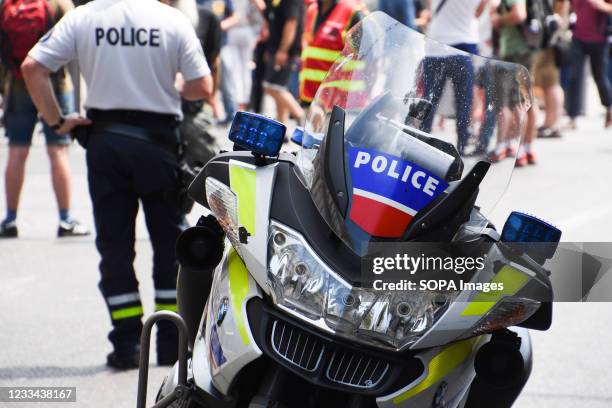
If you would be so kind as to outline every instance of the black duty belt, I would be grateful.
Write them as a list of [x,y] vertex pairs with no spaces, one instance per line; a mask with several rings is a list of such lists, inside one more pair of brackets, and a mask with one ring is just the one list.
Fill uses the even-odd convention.
[[116,134],[144,142],[155,144],[173,153],[178,153],[178,139],[176,136],[176,129],[165,131],[153,130],[148,127],[138,126],[122,123],[94,120],[92,127],[93,134],[106,133],[106,132]]
[[156,128],[160,127],[173,129],[179,126],[179,120],[177,116],[170,114],[162,114],[158,113],[134,110],[110,110],[88,109],[87,114],[88,118],[95,122],[101,122],[120,123],[129,125]]

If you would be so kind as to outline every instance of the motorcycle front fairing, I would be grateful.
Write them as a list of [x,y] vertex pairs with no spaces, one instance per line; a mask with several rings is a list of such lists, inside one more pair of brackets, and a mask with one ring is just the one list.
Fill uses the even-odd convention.
[[[500,237],[485,217],[507,186],[514,164],[509,161],[491,168],[453,148],[455,141],[448,135],[434,137],[419,125],[432,102],[427,100],[424,62],[461,54],[497,77],[508,90],[516,104],[506,117],[520,127],[531,96],[524,68],[467,56],[429,40],[380,13],[373,13],[347,35],[347,47],[325,80],[309,114],[306,132],[324,135],[319,146],[304,146],[297,156],[282,153],[277,159],[256,158],[248,152],[228,152],[212,158],[190,187],[190,196],[211,211],[227,235],[226,252],[214,272],[214,281],[193,350],[192,375],[198,389],[218,393],[218,406],[238,404],[244,383],[259,383],[259,370],[273,363],[332,396],[360,395],[379,406],[430,407],[435,399],[449,407],[476,406],[490,406],[490,387],[485,378],[477,378],[473,363],[483,345],[490,344],[491,334],[525,322],[553,298],[547,272],[531,262],[512,262],[495,243]],[[375,342],[331,325],[328,318],[336,287],[362,297],[369,294],[359,290],[362,245],[386,239],[402,240],[449,235],[451,240],[491,243],[490,262],[501,262],[502,268],[488,266],[472,276],[471,282],[508,281],[513,292],[482,300],[478,291],[459,292],[412,340],[398,343]],[[503,406],[511,406],[528,377],[531,363],[530,339],[525,329],[514,329],[524,364],[517,381],[497,391]],[[430,201],[410,201],[386,181],[373,186],[366,181],[370,174],[411,182],[420,189],[419,198],[438,185],[439,193]],[[355,206],[389,193],[387,200],[398,202],[369,219]],[[398,226],[385,224],[385,211],[404,210],[410,204],[414,207]],[[374,172],[364,175],[352,169],[359,163]],[[362,370],[359,378],[339,374]],[[423,153],[419,156],[411,155],[411,148]],[[341,149],[341,156],[327,154]]]
[[[480,319],[472,316],[469,324],[461,314],[467,304],[452,306],[443,319],[417,345],[418,350],[393,353],[355,343],[310,323],[298,315],[273,306],[265,270],[254,260],[258,254],[247,248],[257,248],[256,240],[269,241],[269,224],[261,236],[256,231],[248,231],[246,244],[236,241],[237,251],[229,240],[224,258],[215,271],[215,279],[194,349],[192,364],[193,379],[199,388],[208,389],[212,386],[221,396],[232,397],[242,372],[248,365],[261,359],[262,354],[293,373],[319,385],[349,393],[356,392],[376,398],[377,406],[419,406],[424,401],[431,401],[441,383],[446,383],[446,395],[453,395],[458,403],[467,397],[470,385],[475,377],[473,362],[480,346],[489,340],[489,335],[481,335],[456,342],[452,342]],[[359,258],[339,240],[333,238],[333,234],[321,217],[296,173],[293,155],[286,155],[276,162],[264,166],[248,168],[255,173],[256,195],[258,187],[272,192],[267,202],[257,201],[257,211],[262,211],[269,223],[278,222],[298,232],[329,267],[358,284],[358,273],[349,273],[359,267]],[[333,355],[338,349],[358,353],[365,358],[379,358],[389,364],[388,378],[371,391],[335,383],[327,378],[326,371]],[[321,339],[328,353],[323,353],[321,369],[312,375],[275,351],[272,342],[274,323],[278,321]],[[245,153],[228,153],[214,158],[192,186],[195,198],[207,195],[205,178],[210,177],[231,184],[230,168],[243,159],[246,165],[254,159]],[[522,331],[525,345],[529,344],[528,335]],[[460,328],[455,332],[447,330],[449,325]],[[479,278],[484,281],[492,278],[490,274]],[[239,191],[241,187],[233,186],[232,191]],[[270,178],[269,170],[275,174]]]

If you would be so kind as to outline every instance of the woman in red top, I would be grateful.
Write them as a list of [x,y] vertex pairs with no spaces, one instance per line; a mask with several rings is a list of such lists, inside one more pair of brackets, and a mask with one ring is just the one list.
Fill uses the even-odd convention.
[[592,73],[598,89],[602,105],[606,108],[606,114],[605,127],[612,126],[612,87],[607,75],[609,60],[609,43],[607,42],[608,24],[609,15],[612,14],[612,5],[609,0],[572,0],[572,5],[577,17],[576,25],[573,33],[574,55],[568,92],[569,99],[568,113],[572,121],[572,126],[575,126],[575,118],[579,115],[580,103],[579,95],[581,83],[584,73],[585,57],[589,56]]

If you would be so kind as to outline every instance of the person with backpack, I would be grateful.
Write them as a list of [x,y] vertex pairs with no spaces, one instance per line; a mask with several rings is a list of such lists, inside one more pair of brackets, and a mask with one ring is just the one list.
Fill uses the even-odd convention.
[[[535,53],[540,49],[543,41],[543,25],[542,14],[538,18],[533,11],[533,7],[539,0],[501,0],[500,6],[492,10],[491,20],[493,28],[499,33],[499,56],[502,60],[523,65],[532,73]],[[508,116],[513,114],[512,110],[516,103],[523,103],[518,98],[508,98],[504,101],[504,106],[500,109],[498,134],[496,147],[488,159],[494,163],[509,157],[516,157],[516,167],[522,167],[528,164],[533,165],[538,162],[532,145],[537,133],[537,105],[533,103],[527,114],[527,121],[521,145],[517,155],[516,147],[508,144],[508,140],[517,140],[513,137],[508,137],[509,132],[519,132],[523,129],[511,129],[506,125]],[[537,33],[533,28],[539,25],[540,29]]]
[[573,60],[568,91],[568,114],[571,120],[570,127],[576,128],[576,119],[580,112],[580,91],[584,73],[585,57],[589,57],[592,74],[597,86],[601,102],[606,111],[604,127],[612,126],[612,86],[608,77],[609,53],[608,33],[609,17],[612,13],[612,3],[608,0],[572,0],[571,4],[576,16],[576,22],[573,34]]
[[[4,0],[0,6],[0,43],[1,59],[6,71],[2,85],[5,102],[4,122],[6,135],[9,140],[9,150],[5,176],[6,203],[7,213],[5,218],[0,224],[0,238],[14,238],[18,237],[17,212],[22,188],[25,176],[25,165],[30,149],[33,133],[38,120],[38,113],[26,88],[20,66],[29,51],[55,24],[66,12],[74,7],[70,0]],[[68,156],[68,147],[71,141],[70,136],[57,134],[55,129],[43,123],[43,130],[47,145],[47,152],[51,162],[52,181],[59,209],[59,220],[58,237],[89,235],[89,230],[70,216],[70,166]],[[53,87],[64,115],[73,112],[73,94],[65,70],[61,69],[52,78]]]

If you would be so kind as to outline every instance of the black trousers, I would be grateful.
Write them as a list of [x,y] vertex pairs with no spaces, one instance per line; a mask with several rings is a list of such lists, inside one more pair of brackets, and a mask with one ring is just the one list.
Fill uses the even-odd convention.
[[[178,157],[176,153],[161,145],[102,130],[97,132],[95,125],[87,150],[88,177],[97,234],[96,245],[101,257],[99,268],[101,273],[100,288],[109,309],[113,326],[109,339],[117,351],[133,348],[140,340],[142,308],[133,262],[135,258],[135,221],[141,202],[153,250],[153,277],[155,292],[156,310],[176,310],[176,294],[177,264],[175,257],[175,242],[181,231],[183,216],[179,210],[178,188],[179,178]],[[158,327],[158,348],[176,350],[177,333],[171,324],[161,323]],[[176,138],[175,134],[168,134],[168,138]]]
[[581,90],[583,82],[585,61],[587,55],[590,59],[590,64],[594,79],[596,83],[602,105],[608,108],[612,105],[612,87],[608,78],[609,50],[609,45],[607,42],[599,43],[590,43],[574,39],[573,44],[573,64],[572,62],[568,94],[568,115],[572,118],[577,117],[580,113]]

